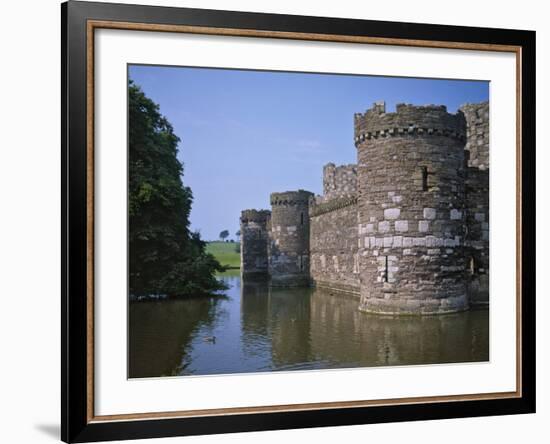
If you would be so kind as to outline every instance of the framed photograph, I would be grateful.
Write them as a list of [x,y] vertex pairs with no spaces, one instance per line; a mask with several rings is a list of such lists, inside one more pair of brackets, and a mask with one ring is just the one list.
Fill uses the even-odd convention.
[[68,1],[62,5],[62,254],[62,440],[81,442],[526,413],[535,412],[535,32],[527,31]]

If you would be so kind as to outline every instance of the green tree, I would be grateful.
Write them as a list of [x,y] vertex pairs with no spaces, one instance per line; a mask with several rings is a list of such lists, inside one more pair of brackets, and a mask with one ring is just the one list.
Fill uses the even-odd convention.
[[222,240],[222,241],[226,239],[229,235],[229,231],[228,230],[224,230],[220,232],[219,236]]
[[129,279],[130,294],[137,296],[159,295],[182,296],[209,293],[225,288],[216,278],[214,273],[224,269],[214,257],[205,251],[206,243],[201,240],[199,234],[189,231],[189,216],[193,199],[191,189],[182,184],[183,166],[177,158],[179,138],[174,134],[171,124],[160,114],[158,105],[145,96],[139,87],[130,80],[129,87]]
[[239,238],[240,238],[241,232],[239,229],[235,234],[236,237]]

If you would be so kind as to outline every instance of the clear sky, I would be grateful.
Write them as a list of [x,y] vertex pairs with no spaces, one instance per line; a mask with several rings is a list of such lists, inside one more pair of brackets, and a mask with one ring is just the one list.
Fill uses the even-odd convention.
[[128,74],[159,107],[161,112],[172,123],[175,133],[180,137],[179,158],[184,164],[183,182],[192,189],[194,200],[191,215],[191,229],[199,230],[205,240],[216,240],[221,230],[229,229],[232,239],[239,228],[240,210],[249,208],[268,209],[270,192],[303,189],[322,194],[322,166],[330,161],[337,165],[357,162],[353,140],[353,114],[367,110],[376,101],[385,101],[387,112],[394,111],[396,103],[429,104],[443,104],[453,113],[462,104],[489,100],[489,82],[279,72],[131,65]]

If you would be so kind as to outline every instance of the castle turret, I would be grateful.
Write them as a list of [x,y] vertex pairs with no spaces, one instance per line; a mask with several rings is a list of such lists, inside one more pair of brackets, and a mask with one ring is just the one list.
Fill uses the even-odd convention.
[[267,210],[258,210],[251,209],[242,211],[240,220],[241,242],[241,271],[243,278],[263,277],[267,277],[268,269],[268,224],[271,213]]
[[309,284],[309,200],[314,196],[310,191],[299,190],[271,194],[270,201],[272,206],[270,240],[268,249],[269,265],[269,272],[272,286],[304,286]]
[[364,114],[355,114],[355,141],[358,152],[358,218],[361,298],[360,309],[369,312],[396,314],[420,314],[453,312],[468,308],[465,280],[464,238],[465,234],[464,169],[465,120],[463,113],[449,114],[444,106],[427,106],[397,105],[395,113],[386,113],[384,103],[378,103]]

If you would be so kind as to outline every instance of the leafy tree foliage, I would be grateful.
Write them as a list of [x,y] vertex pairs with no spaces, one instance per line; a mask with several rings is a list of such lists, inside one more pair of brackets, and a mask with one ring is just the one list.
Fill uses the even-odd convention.
[[220,232],[219,237],[223,240],[224,240],[229,236],[229,232],[228,230],[224,230]]
[[191,189],[182,184],[183,166],[177,158],[177,145],[180,140],[174,133],[171,124],[160,114],[158,105],[145,96],[140,87],[130,81],[129,88],[129,277],[130,294],[137,296],[161,295],[174,296],[185,296],[210,293],[225,287],[215,277],[215,272],[224,269],[214,257],[205,251],[206,243],[201,240],[199,234],[190,231],[189,218],[193,198]]

